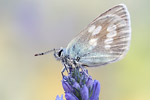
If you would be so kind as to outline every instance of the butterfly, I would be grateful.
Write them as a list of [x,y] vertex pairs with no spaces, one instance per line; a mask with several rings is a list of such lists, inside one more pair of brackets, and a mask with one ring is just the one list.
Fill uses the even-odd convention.
[[126,5],[122,4],[120,4],[111,8],[103,13],[95,19],[85,28],[70,42],[66,48],[63,48],[51,50],[44,53],[37,54],[34,56],[42,55],[46,54],[52,51],[54,51],[54,56],[63,63],[64,67],[62,71],[63,73],[67,68],[82,67],[96,67],[104,65],[115,62],[120,60],[124,57],[127,52],[129,48],[131,37],[131,29],[130,16],[128,11]]

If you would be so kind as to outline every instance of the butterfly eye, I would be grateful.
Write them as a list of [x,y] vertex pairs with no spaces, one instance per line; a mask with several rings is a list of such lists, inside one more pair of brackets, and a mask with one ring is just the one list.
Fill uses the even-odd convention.
[[58,56],[61,57],[62,55],[63,49],[62,49],[58,52]]

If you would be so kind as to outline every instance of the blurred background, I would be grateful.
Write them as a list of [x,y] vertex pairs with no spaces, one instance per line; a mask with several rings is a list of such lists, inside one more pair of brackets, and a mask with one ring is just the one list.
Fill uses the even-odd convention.
[[53,53],[43,56],[35,57],[34,54],[46,51],[55,48],[66,47],[68,43],[72,40],[75,35],[79,33],[82,29],[100,14],[115,5],[122,3],[126,4],[130,13],[131,17],[132,31],[132,39],[130,49],[128,53],[124,59],[118,62],[102,67],[93,68],[89,68],[89,74],[95,79],[99,80],[101,84],[100,100],[150,100],[150,34],[150,15],[149,11],[150,7],[150,0],[81,0],[16,0],[0,0],[0,100],[55,100],[56,96],[64,93],[61,82],[61,74],[62,64],[53,57]]

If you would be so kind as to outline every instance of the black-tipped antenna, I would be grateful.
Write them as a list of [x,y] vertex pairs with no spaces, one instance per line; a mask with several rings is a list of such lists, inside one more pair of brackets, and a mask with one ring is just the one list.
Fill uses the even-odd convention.
[[35,56],[39,56],[47,54],[56,50],[60,50],[58,49],[54,49],[41,53],[33,55]]

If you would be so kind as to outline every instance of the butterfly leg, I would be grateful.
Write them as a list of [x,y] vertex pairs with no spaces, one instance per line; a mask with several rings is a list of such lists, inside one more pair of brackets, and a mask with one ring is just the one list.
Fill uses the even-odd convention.
[[64,66],[61,72],[61,73],[64,78],[64,74],[63,74],[65,71],[66,69],[67,73],[69,73],[68,70],[67,65],[65,64],[63,64]]
[[67,72],[68,73],[69,73],[68,70],[67,66],[68,65],[64,64],[64,67]]
[[63,78],[64,76],[63,72],[64,73],[66,69],[64,66],[63,69],[62,68],[61,72]]

